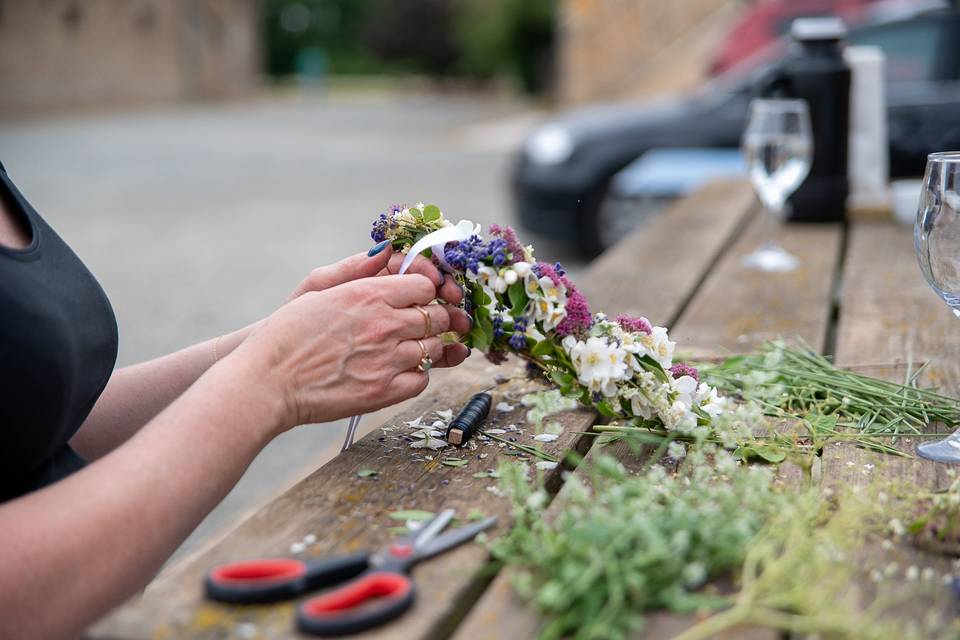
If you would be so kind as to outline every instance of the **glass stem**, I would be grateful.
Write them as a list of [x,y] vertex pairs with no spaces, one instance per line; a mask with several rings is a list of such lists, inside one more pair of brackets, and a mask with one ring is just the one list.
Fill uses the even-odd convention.
[[777,237],[783,210],[783,205],[773,206],[765,206],[765,218],[766,216],[765,233],[766,239],[763,246],[767,248],[774,248],[778,246]]

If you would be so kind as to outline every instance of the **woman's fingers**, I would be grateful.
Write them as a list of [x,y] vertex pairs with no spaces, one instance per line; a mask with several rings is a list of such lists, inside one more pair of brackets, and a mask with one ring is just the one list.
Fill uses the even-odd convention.
[[441,358],[434,360],[433,367],[440,368],[454,367],[462,363],[470,355],[470,350],[464,345],[460,343],[444,344]]
[[355,280],[375,276],[385,268],[392,256],[392,248],[388,245],[372,256],[365,252],[350,256],[336,263],[316,268],[301,282],[289,299],[293,299],[309,291],[322,291]]
[[[463,292],[452,277],[443,275],[433,262],[419,254],[412,262],[406,273],[418,273],[437,283],[438,288],[436,297],[442,299],[451,304],[459,304],[463,297]],[[405,255],[397,253],[391,256],[387,264],[385,273],[397,275]]]
[[427,386],[429,382],[429,375],[425,372],[419,372],[414,370],[403,372],[393,378],[390,382],[384,395],[386,401],[385,406],[394,404],[403,400],[411,398],[421,393]]
[[436,298],[436,284],[432,282],[426,277],[420,274],[406,274],[404,275],[389,275],[377,278],[373,280],[368,280],[371,286],[376,288],[385,302],[396,309],[400,309],[417,305],[427,305]]
[[464,311],[452,306],[435,304],[416,306],[405,309],[399,309],[395,311],[402,319],[401,329],[397,335],[402,339],[420,338],[437,335],[452,330],[462,335],[470,331],[470,320]]
[[446,302],[455,305],[459,304],[463,298],[464,294],[463,289],[459,286],[454,278],[450,276],[446,276],[443,285],[438,290],[438,297]]
[[398,343],[394,355],[393,362],[398,370],[403,371],[416,370],[425,354],[429,356],[431,362],[442,360],[444,356],[444,345],[438,337],[430,337],[432,338],[404,340]]

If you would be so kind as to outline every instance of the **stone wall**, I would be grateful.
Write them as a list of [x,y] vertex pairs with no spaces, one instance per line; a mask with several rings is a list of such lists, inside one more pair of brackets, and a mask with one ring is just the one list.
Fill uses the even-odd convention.
[[710,55],[738,10],[745,4],[744,0],[561,0],[558,27],[559,97],[562,103],[573,104],[600,99],[611,99],[690,88],[701,80]]
[[211,98],[236,95],[250,91],[259,82],[260,50],[256,0],[0,0],[0,113],[20,113],[63,108],[174,101],[182,99]]

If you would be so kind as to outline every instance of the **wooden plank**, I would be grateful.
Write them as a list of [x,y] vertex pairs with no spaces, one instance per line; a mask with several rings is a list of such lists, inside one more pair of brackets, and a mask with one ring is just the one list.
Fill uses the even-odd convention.
[[[936,385],[944,394],[957,395],[960,389],[960,324],[946,306],[927,286],[917,265],[910,230],[888,223],[858,222],[851,225],[840,300],[835,361],[842,366],[853,367],[880,378],[902,382],[908,369],[929,360],[929,366],[920,381],[922,385]],[[948,466],[916,458],[899,458],[863,450],[846,443],[834,443],[826,447],[822,456],[823,482],[825,488],[840,490],[850,486],[887,481],[896,486],[936,490],[949,486]],[[905,540],[888,549],[874,543],[864,550],[863,562],[875,567],[896,567],[896,573],[880,584],[887,593],[898,593],[911,585],[903,578],[909,566],[934,569],[938,580],[953,570],[951,558],[922,552]],[[933,612],[951,612],[951,596],[945,587],[939,599],[910,600],[900,614],[918,621]],[[904,439],[898,445],[901,450],[913,454],[917,440]],[[946,430],[940,425],[930,425],[928,431]],[[877,366],[878,362],[894,363],[888,366]]]
[[840,255],[842,231],[839,225],[784,225],[778,233],[778,239],[786,249],[801,260],[798,269],[783,273],[762,272],[743,266],[742,258],[761,244],[766,236],[765,220],[758,216],[732,249],[725,254],[677,323],[671,329],[671,337],[683,350],[706,355],[748,352],[765,341],[778,338],[801,337],[817,349],[823,348],[831,311],[833,281]]
[[628,237],[594,261],[579,286],[595,311],[603,311],[612,317],[620,313],[646,317],[656,324],[668,326],[675,320],[717,259],[748,220],[755,216],[757,209],[752,189],[746,181],[723,181],[712,183],[688,198],[682,199],[663,214],[644,224]]
[[[229,606],[205,601],[201,587],[203,575],[212,567],[225,562],[262,557],[290,556],[290,545],[310,533],[318,539],[302,556],[324,556],[380,547],[391,539],[389,512],[401,508],[431,509],[454,508],[463,520],[473,510],[500,517],[503,527],[509,520],[508,503],[487,490],[496,481],[471,477],[474,472],[496,468],[505,451],[496,444],[480,444],[469,452],[469,465],[455,469],[441,464],[439,460],[417,461],[423,450],[411,450],[398,431],[377,431],[360,441],[238,527],[219,544],[183,566],[175,568],[147,589],[144,595],[114,613],[89,632],[90,638],[225,638],[247,634],[268,639],[301,637],[292,628],[293,603],[270,606]],[[394,624],[357,638],[426,638],[443,636],[443,630],[451,628],[490,578],[481,572],[489,556],[481,545],[467,545],[416,567],[413,575],[420,594],[412,611]],[[515,424],[526,431],[512,436],[532,445],[533,429],[525,423],[519,397],[544,385],[526,380],[522,366],[493,367],[478,357],[445,377],[444,383],[390,422],[394,427],[439,409],[457,409],[471,394],[494,383],[494,375],[510,373],[517,377],[495,391],[495,402],[506,400],[516,404],[512,413],[492,412],[487,426]],[[582,408],[552,417],[565,427],[561,438],[543,448],[557,455],[571,448],[594,421],[594,412]],[[367,468],[379,471],[378,478],[359,478],[356,471]],[[456,457],[458,452],[448,449],[442,454]],[[560,468],[548,473],[559,476]]]
[[[499,573],[480,601],[472,610],[453,636],[454,640],[519,640],[537,637],[538,617],[514,592],[511,587],[513,572],[508,570]],[[665,612],[650,612],[646,617],[645,630],[637,637],[649,639],[671,638],[696,624],[699,620],[692,616],[683,616]],[[620,441],[604,447],[592,446],[585,459],[586,464],[600,451],[619,460],[629,472],[636,473],[643,467],[652,448],[637,452],[624,442]],[[739,629],[718,636],[716,640],[775,640],[780,637],[767,629]],[[563,508],[563,490],[546,511],[545,518],[552,521]]]

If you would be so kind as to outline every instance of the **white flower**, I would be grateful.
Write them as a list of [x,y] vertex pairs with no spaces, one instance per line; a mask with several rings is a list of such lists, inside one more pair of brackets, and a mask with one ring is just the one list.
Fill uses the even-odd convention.
[[641,335],[639,339],[646,349],[647,353],[665,369],[669,369],[672,365],[672,358],[675,346],[675,343],[669,340],[667,329],[662,327],[653,327],[652,332],[647,335]]
[[507,285],[512,285],[517,282],[518,278],[518,272],[511,268],[506,268],[503,273],[503,277]]
[[712,418],[715,418],[726,410],[728,403],[728,399],[719,396],[715,388],[711,387],[705,383],[700,383],[693,401],[706,413]]
[[[614,396],[617,391],[616,381],[623,380],[627,371],[627,365],[625,361],[627,354],[622,348],[601,338],[591,337],[585,341],[576,341],[569,350],[571,359],[578,374],[578,380],[592,392],[600,392],[609,397]],[[570,343],[564,340],[565,345]]]
[[566,312],[565,307],[561,304],[557,304],[544,297],[536,296],[531,301],[532,315],[537,322],[540,322],[545,330],[549,331],[555,328],[566,316]]
[[672,385],[676,395],[675,400],[683,403],[688,410],[693,407],[695,394],[697,390],[698,384],[695,378],[687,375],[684,375],[678,378],[672,380]]

